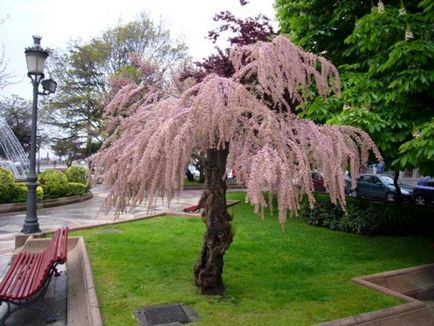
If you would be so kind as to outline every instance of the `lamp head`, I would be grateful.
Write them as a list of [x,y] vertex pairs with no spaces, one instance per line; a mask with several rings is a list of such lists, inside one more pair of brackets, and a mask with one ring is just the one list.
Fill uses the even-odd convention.
[[56,82],[52,79],[46,79],[41,82],[41,83],[44,90],[44,94],[46,94],[47,95],[55,92],[57,87],[57,82]]
[[44,75],[45,61],[49,54],[48,51],[44,50],[40,45],[41,37],[39,36],[33,36],[34,43],[32,47],[29,47],[25,49],[26,58],[28,71],[28,77],[34,76],[37,78],[42,79]]

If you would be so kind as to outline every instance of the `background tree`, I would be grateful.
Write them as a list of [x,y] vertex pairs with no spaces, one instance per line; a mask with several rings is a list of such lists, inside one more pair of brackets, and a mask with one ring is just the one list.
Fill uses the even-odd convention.
[[419,167],[422,173],[434,174],[434,164],[429,168],[427,162],[434,163],[434,143],[426,142],[424,150],[419,152],[416,156],[404,151],[407,143],[419,138],[419,134],[426,135],[425,128],[429,129],[434,117],[432,106],[434,99],[433,87],[434,83],[434,63],[431,59],[434,55],[433,21],[429,18],[429,10],[422,8],[412,12],[404,7],[380,6],[369,14],[360,19],[352,35],[345,41],[351,46],[350,51],[362,58],[359,62],[346,68],[348,85],[344,93],[344,100],[350,108],[334,118],[332,122],[349,124],[352,119],[347,117],[354,107],[356,111],[368,111],[378,123],[373,125],[372,135],[384,155],[389,167],[394,170]]
[[114,75],[123,74],[129,74],[132,78],[136,77],[135,68],[131,63],[130,57],[132,53],[158,66],[163,71],[168,73],[172,67],[176,67],[186,54],[186,49],[184,44],[171,38],[169,31],[165,30],[161,24],[155,25],[146,14],[142,14],[135,21],[120,25],[108,30],[84,44],[77,42],[70,44],[67,49],[54,51],[49,63],[50,74],[58,83],[58,90],[46,105],[46,122],[63,131],[64,139],[72,141],[69,135],[73,134],[80,138],[83,145],[87,143],[86,152],[89,154],[100,146],[104,138],[103,123],[102,119],[105,95],[110,92],[110,80]]
[[82,151],[81,148],[82,144],[76,137],[72,136],[69,138],[53,139],[50,147],[56,156],[60,158],[65,160],[67,167],[71,166],[73,161],[77,159],[82,157],[81,155]]
[[[0,90],[14,82],[12,80],[15,76],[14,74],[9,71],[8,70],[8,61],[6,57],[6,54],[4,45],[1,45],[0,58]],[[9,15],[5,17],[0,18],[0,26],[5,23],[5,22],[9,17]]]
[[[71,44],[65,52],[58,51],[54,51],[50,59],[50,73],[51,77],[58,81],[58,88],[55,94],[48,99],[44,99],[41,120],[55,128],[56,132],[55,141],[62,138],[66,141],[71,141],[70,135],[74,134],[84,139],[83,140],[92,138],[93,142],[101,144],[103,139],[102,136],[102,111],[101,96],[106,90],[106,84],[103,69],[104,62],[103,49],[96,47],[91,41],[91,44],[81,45],[77,43]],[[76,147],[71,143],[71,148]]]
[[6,122],[12,130],[26,153],[30,151],[30,142],[31,120],[31,116],[32,104],[28,101],[24,99],[17,96],[12,96],[9,98],[3,98],[0,102],[0,114],[6,121]]
[[[284,0],[279,0],[275,2],[279,9],[279,20],[282,28],[293,28],[288,32],[309,49],[309,44],[317,46],[316,51],[332,58],[339,64],[344,87],[342,97],[334,97],[327,99],[320,98],[304,107],[299,115],[322,122],[351,125],[364,129],[372,136],[384,155],[387,167],[396,171],[396,182],[399,170],[418,167],[423,174],[434,174],[434,143],[430,141],[433,119],[432,103],[433,97],[434,65],[431,59],[434,53],[433,28],[433,5],[428,1],[388,1],[385,6],[380,0],[377,6],[365,12],[366,8],[361,11],[347,11],[353,2],[322,1],[325,9],[322,13],[318,7],[312,11],[306,10],[306,17],[293,17],[294,12],[284,10],[293,6]],[[340,33],[323,33],[324,30],[338,31],[344,19],[338,20],[341,12],[347,12],[349,16],[354,17],[354,23],[347,25],[345,43],[338,43]],[[295,25],[296,21],[308,20],[311,30],[305,40]],[[310,3],[315,4],[320,2],[298,1],[294,6]],[[333,53],[342,53],[337,57]],[[366,6],[366,2],[358,4]],[[328,44],[322,43],[331,40]]]
[[297,0],[293,1],[285,0],[276,0],[275,3],[280,30],[283,33],[288,34],[292,41],[306,50],[315,53],[323,55],[330,60],[337,66],[347,62],[351,62],[353,58],[348,58],[347,47],[342,41],[351,34],[358,19],[368,13],[371,8],[371,1],[367,1],[349,0],[345,1],[331,0]]
[[[294,98],[299,102],[309,100],[307,89],[314,85],[323,97],[339,91],[339,79],[336,68],[325,59],[303,51],[296,47],[285,38],[280,36],[269,42],[260,41],[253,44],[236,47],[230,51],[229,59],[235,73],[228,78],[209,73],[201,82],[186,91],[179,97],[168,96],[153,102],[147,102],[140,98],[142,105],[136,109],[133,115],[125,119],[117,133],[113,134],[93,160],[97,173],[103,171],[105,181],[114,184],[106,202],[107,207],[115,206],[118,212],[145,200],[152,206],[159,195],[170,202],[183,187],[185,169],[194,151],[206,153],[204,162],[205,178],[205,189],[201,201],[206,229],[202,249],[194,271],[196,285],[203,294],[222,294],[224,290],[222,276],[224,254],[233,240],[231,218],[226,209],[226,194],[225,173],[227,167],[237,169],[237,179],[246,184],[248,198],[259,213],[273,201],[267,203],[261,191],[266,189],[277,196],[280,223],[285,223],[288,210],[295,212],[304,193],[313,204],[313,185],[310,176],[311,168],[321,168],[332,202],[345,204],[343,169],[351,168],[355,177],[360,165],[366,164],[369,150],[373,150],[379,158],[379,153],[368,135],[357,128],[333,126],[318,126],[311,122],[300,120],[293,114],[287,98]],[[132,103],[128,100],[136,94],[134,87],[127,93],[123,93],[124,103]]]
[[15,77],[12,73],[8,71],[8,63],[7,59],[5,55],[5,50],[4,46],[1,47],[0,56],[0,89],[4,88],[12,83],[11,78]]
[[[180,73],[180,79],[194,78],[198,82],[204,79],[208,74],[213,73],[223,77],[231,77],[234,73],[234,67],[229,57],[231,48],[235,46],[240,46],[252,44],[258,41],[265,41],[270,40],[277,35],[273,29],[268,18],[262,14],[255,17],[248,17],[245,19],[241,19],[235,16],[229,11],[222,11],[214,16],[213,20],[220,23],[219,27],[208,32],[208,39],[215,44],[219,38],[221,38],[223,33],[229,32],[229,36],[227,40],[229,44],[228,48],[223,49],[216,47],[217,53],[211,55],[201,61],[195,62],[193,66],[184,66]],[[246,3],[242,3],[244,6]]]

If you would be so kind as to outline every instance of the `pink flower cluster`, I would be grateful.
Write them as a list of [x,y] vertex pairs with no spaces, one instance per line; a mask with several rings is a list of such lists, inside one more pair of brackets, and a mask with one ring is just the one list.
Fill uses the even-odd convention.
[[124,119],[117,132],[110,136],[100,152],[93,157],[93,162],[106,181],[114,185],[106,203],[107,207],[115,207],[120,212],[143,201],[153,205],[159,196],[170,202],[183,187],[185,169],[193,151],[205,152],[210,148],[229,148],[227,166],[237,171],[237,180],[246,184],[249,202],[260,212],[272,203],[265,201],[263,194],[265,190],[277,195],[280,223],[285,222],[288,211],[297,212],[302,195],[307,194],[310,204],[314,203],[313,188],[310,172],[313,168],[322,171],[332,202],[345,206],[344,185],[344,170],[349,169],[355,177],[360,167],[367,164],[369,150],[373,152],[380,161],[382,157],[367,133],[353,127],[319,126],[310,121],[300,120],[288,110],[270,110],[263,99],[268,96],[284,108],[290,105],[283,96],[287,92],[302,102],[306,99],[304,89],[311,87],[314,80],[319,93],[323,95],[339,91],[339,78],[335,67],[324,59],[302,51],[283,37],[277,37],[271,43],[259,42],[254,45],[235,49],[231,57],[236,65],[235,78],[225,78],[209,74],[203,81],[187,90],[179,97],[168,96],[157,101],[148,101],[138,88],[135,92],[126,85],[107,107],[109,111],[133,108],[132,114]]

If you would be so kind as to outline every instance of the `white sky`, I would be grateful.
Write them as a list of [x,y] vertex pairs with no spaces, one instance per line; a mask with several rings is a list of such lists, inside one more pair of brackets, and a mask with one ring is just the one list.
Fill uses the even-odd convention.
[[238,0],[104,0],[0,0],[0,21],[6,19],[0,27],[0,46],[4,46],[5,56],[9,61],[7,70],[15,74],[17,83],[0,91],[0,96],[8,96],[15,94],[30,100],[32,95],[31,83],[27,76],[24,49],[33,44],[32,34],[42,36],[41,44],[43,48],[65,48],[69,41],[79,39],[86,41],[93,37],[99,36],[102,32],[117,25],[119,21],[123,23],[134,20],[140,12],[147,12],[156,23],[161,20],[164,22],[166,29],[170,30],[173,36],[182,38],[189,48],[191,56],[195,59],[202,59],[213,52],[213,45],[206,37],[208,31],[218,26],[212,19],[215,13],[225,10],[229,10],[238,17],[250,17],[262,14],[274,20],[275,13],[273,7],[274,0],[251,0],[247,6],[241,6]]

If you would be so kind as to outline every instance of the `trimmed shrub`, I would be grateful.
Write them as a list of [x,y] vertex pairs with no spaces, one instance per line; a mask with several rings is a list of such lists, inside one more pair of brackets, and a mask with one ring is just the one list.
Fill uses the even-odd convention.
[[358,234],[369,235],[397,235],[420,234],[430,235],[434,234],[434,218],[429,218],[433,215],[434,209],[423,207],[418,207],[411,205],[399,205],[395,203],[387,203],[347,197],[346,213],[339,206],[332,204],[327,194],[316,194],[317,203],[311,209],[307,201],[303,202],[298,216],[306,222],[312,225],[325,227],[335,230]]
[[86,185],[87,183],[87,171],[88,171],[85,167],[79,166],[72,166],[68,168],[67,168],[65,172],[65,174],[68,180],[68,182],[79,183]]
[[87,191],[88,190],[86,185],[83,184],[78,182],[69,182],[68,185],[68,196],[81,195],[85,194]]
[[[14,204],[15,203],[26,202],[27,198],[27,185],[24,183],[16,183],[14,184],[15,190],[15,195],[13,199]],[[37,186],[36,193],[37,201],[42,201],[44,196],[43,188],[41,186]]]
[[11,202],[14,196],[14,186],[15,178],[12,172],[4,168],[0,168],[0,203],[6,203]]
[[43,189],[45,199],[52,199],[66,196],[68,193],[68,180],[64,173],[57,170],[52,169],[48,169],[39,174],[38,179],[40,185]]

